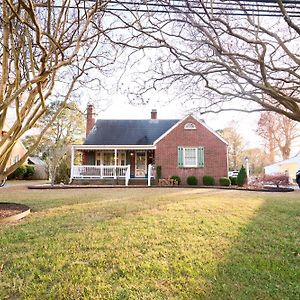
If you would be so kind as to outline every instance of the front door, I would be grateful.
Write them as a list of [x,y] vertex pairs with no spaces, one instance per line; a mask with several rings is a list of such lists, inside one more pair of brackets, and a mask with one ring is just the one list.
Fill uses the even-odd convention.
[[145,151],[138,151],[137,150],[135,160],[136,158],[135,165],[135,176],[138,177],[145,177],[147,172],[147,168],[146,153]]

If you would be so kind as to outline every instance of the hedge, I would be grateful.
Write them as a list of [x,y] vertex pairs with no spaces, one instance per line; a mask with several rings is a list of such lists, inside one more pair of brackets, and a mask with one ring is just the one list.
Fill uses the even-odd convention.
[[230,186],[231,182],[229,178],[227,177],[221,177],[219,180],[220,186]]
[[215,185],[215,181],[214,177],[210,176],[206,176],[208,175],[204,176],[203,177],[203,184],[207,186],[211,186]]
[[175,180],[178,182],[178,186],[181,182],[181,178],[179,176],[175,175],[174,175],[169,178]]
[[190,185],[197,185],[198,181],[196,177],[194,176],[191,176],[187,177],[187,184]]

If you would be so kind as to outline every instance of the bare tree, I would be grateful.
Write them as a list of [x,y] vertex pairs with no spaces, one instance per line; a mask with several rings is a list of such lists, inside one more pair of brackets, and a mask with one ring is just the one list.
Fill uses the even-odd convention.
[[[18,1],[2,0],[0,11],[0,39],[1,43],[0,58],[0,133],[6,126],[6,134],[2,136],[0,143],[0,181],[22,164],[37,145],[44,134],[66,106],[71,96],[77,91],[80,86],[86,87],[92,85],[100,89],[99,72],[104,72],[114,61],[119,52],[110,42],[106,35],[113,30],[109,25],[103,26],[106,3],[105,1],[75,1],[65,0],[61,1],[49,0],[36,1],[32,0],[22,0]],[[25,133],[36,126],[39,119],[46,115],[52,100],[61,101],[51,118],[41,127],[39,136],[23,157],[16,163],[10,166],[7,164],[12,150],[17,140],[21,138]],[[13,111],[12,122],[7,121]]]
[[[193,102],[193,106],[201,112],[228,110],[256,111],[265,110],[275,111],[300,122],[299,93],[299,38],[300,28],[281,0],[276,1],[281,18],[266,18],[248,11],[243,1],[226,1],[225,5],[236,5],[239,9],[239,17],[217,6],[220,1],[179,1],[168,2],[158,0],[154,5],[146,3],[145,10],[140,10],[136,2],[116,1],[87,1],[23,0],[17,1],[3,0],[0,13],[1,66],[0,91],[0,132],[7,121],[9,108],[13,108],[15,113],[13,122],[0,142],[0,176],[5,177],[23,162],[36,145],[32,146],[24,157],[16,164],[7,168],[7,162],[15,142],[36,124],[37,120],[45,114],[52,94],[60,94],[62,104],[48,125],[41,129],[40,139],[63,108],[74,91],[96,76],[91,76],[91,69],[102,71],[104,67],[114,62],[119,48],[125,56],[127,66],[131,67],[131,62],[137,63],[146,57],[148,63],[139,64],[139,68],[146,66],[145,72],[152,75],[145,78],[143,88],[133,94],[145,99],[148,91],[176,87],[179,97]],[[125,47],[131,47],[131,52],[128,56]],[[142,79],[138,74],[139,85]]]
[[[136,23],[136,29],[155,40],[161,49],[159,53],[153,52],[158,58],[149,63],[149,70],[145,70],[147,75],[141,87],[141,74],[137,76],[138,87],[135,94],[142,95],[145,100],[149,91],[163,89],[171,92],[173,86],[177,96],[191,102],[191,106],[202,113],[223,111],[230,110],[252,112],[259,111],[274,111],[284,115],[293,120],[300,121],[300,100],[299,81],[300,77],[299,42],[300,25],[297,18],[292,17],[299,12],[299,5],[292,6],[280,0],[271,3],[266,1],[217,1],[157,1],[155,8],[148,6],[149,14],[147,21]],[[272,10],[266,17],[266,11],[271,5],[276,17],[272,17]],[[153,10],[160,10],[159,14]]]
[[228,159],[229,169],[232,170],[239,170],[244,160],[244,155],[245,143],[242,137],[238,132],[237,127],[239,125],[231,121],[230,126],[218,131],[219,134],[224,137],[224,138],[228,143]]
[[[82,143],[85,131],[85,118],[83,114],[78,107],[77,103],[73,101],[69,101],[65,108],[52,124],[47,131],[43,136],[39,144],[32,153],[32,154],[40,157],[44,159],[48,156],[50,148],[55,147],[56,144],[60,144],[69,145],[76,143]],[[52,102],[48,108],[47,114],[42,117],[37,123],[37,128],[41,127],[42,128],[46,126],[52,118],[56,112],[58,107],[60,107],[60,102]],[[25,137],[22,141],[26,148],[30,148],[34,144],[39,137],[39,133],[35,134],[31,134]]]
[[249,148],[244,150],[242,156],[243,158],[247,157],[249,162],[250,175],[256,175],[263,174],[264,170],[264,166],[266,166],[269,162],[269,156],[263,149],[259,148]]
[[268,153],[270,158],[270,163],[274,163],[275,152],[279,149],[283,159],[289,159],[292,145],[296,138],[300,137],[300,132],[299,123],[288,118],[283,115],[278,114],[273,112],[265,112],[261,114],[258,123],[256,132],[263,140]]

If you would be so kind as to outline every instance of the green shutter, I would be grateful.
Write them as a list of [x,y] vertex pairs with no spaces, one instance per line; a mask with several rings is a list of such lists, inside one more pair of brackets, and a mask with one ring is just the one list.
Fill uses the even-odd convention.
[[179,146],[178,147],[178,167],[183,167],[183,147]]
[[198,156],[197,154],[198,160],[198,167],[204,167],[204,148],[205,147],[201,146],[199,147],[198,148],[198,154],[197,152]]

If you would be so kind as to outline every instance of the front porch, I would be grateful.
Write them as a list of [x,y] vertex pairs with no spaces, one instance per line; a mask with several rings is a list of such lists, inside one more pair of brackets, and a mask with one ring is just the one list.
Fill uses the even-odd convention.
[[129,185],[129,179],[145,179],[149,187],[151,184],[151,179],[153,180],[155,176],[153,167],[155,150],[153,146],[120,146],[116,147],[106,146],[76,145],[72,145],[71,166],[71,172],[70,181],[77,180],[98,180],[109,179],[122,182],[127,186]]

